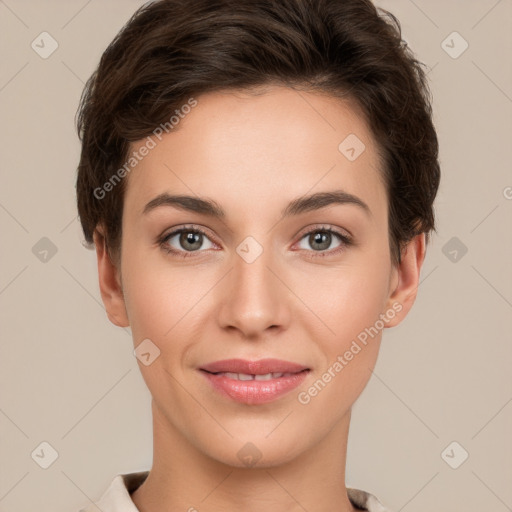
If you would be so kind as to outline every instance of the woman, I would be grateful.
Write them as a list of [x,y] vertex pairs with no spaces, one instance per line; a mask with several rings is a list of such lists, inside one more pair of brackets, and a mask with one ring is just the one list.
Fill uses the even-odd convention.
[[159,0],[139,8],[105,52],[82,97],[77,124],[83,145],[77,180],[78,209],[86,241],[96,247],[101,295],[109,318],[116,326],[131,327],[137,361],[152,397],[154,448],[152,470],[116,476],[97,504],[102,511],[260,511],[387,510],[372,493],[345,487],[345,463],[351,408],[367,384],[376,361],[383,330],[401,323],[414,303],[429,234],[434,228],[433,202],[439,185],[438,145],[424,72],[401,39],[399,22],[386,11],[379,13],[369,0]]

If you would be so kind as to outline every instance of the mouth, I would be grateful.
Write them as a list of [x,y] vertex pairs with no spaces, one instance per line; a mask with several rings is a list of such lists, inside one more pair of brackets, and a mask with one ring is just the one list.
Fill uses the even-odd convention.
[[200,372],[205,376],[215,390],[223,396],[241,403],[253,405],[266,403],[276,400],[294,389],[302,383],[311,370],[305,366],[287,361],[272,359],[266,359],[255,361],[250,361],[239,359],[233,359],[214,362],[199,368]]
[[[251,374],[228,372],[217,372],[213,373],[211,372],[207,372],[213,375],[222,376],[232,379],[242,381],[248,381],[252,380],[261,381],[268,381],[274,379],[278,379],[284,377],[288,377],[298,374],[296,373],[291,373],[275,372],[263,374]],[[308,371],[307,369],[302,371]]]
[[253,361],[241,359],[230,359],[213,362],[202,366],[201,369],[210,373],[233,373],[247,375],[262,375],[284,373],[298,373],[309,368],[303,365],[293,362],[277,359],[268,358]]

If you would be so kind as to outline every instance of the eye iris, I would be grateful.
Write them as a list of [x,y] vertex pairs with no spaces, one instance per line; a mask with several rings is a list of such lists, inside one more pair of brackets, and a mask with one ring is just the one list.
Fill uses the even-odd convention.
[[315,248],[315,243],[322,245],[317,250],[323,250],[327,249],[330,245],[331,241],[331,233],[325,232],[316,232],[310,235],[309,240],[312,247]]
[[[193,251],[197,250],[201,247],[202,243],[202,234],[200,233],[192,232],[182,232],[180,238],[180,245],[184,248]],[[191,248],[188,244],[192,244]]]

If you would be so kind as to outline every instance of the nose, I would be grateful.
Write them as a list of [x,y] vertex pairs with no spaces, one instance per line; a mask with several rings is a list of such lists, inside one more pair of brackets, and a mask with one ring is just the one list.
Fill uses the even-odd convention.
[[223,330],[236,330],[244,338],[256,340],[266,336],[271,332],[275,334],[288,328],[290,317],[289,301],[291,294],[287,288],[269,251],[265,250],[256,260],[249,263],[237,254],[233,255],[233,267],[224,280],[221,293],[220,307],[218,311],[218,321]]

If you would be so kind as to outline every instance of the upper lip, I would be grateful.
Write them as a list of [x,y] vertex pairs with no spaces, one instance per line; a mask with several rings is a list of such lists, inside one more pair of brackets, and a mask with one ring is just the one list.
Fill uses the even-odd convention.
[[296,373],[310,369],[300,364],[283,360],[269,358],[252,361],[241,359],[236,359],[220,360],[201,366],[200,369],[212,373],[226,372],[247,374],[251,375],[264,375],[270,373]]

